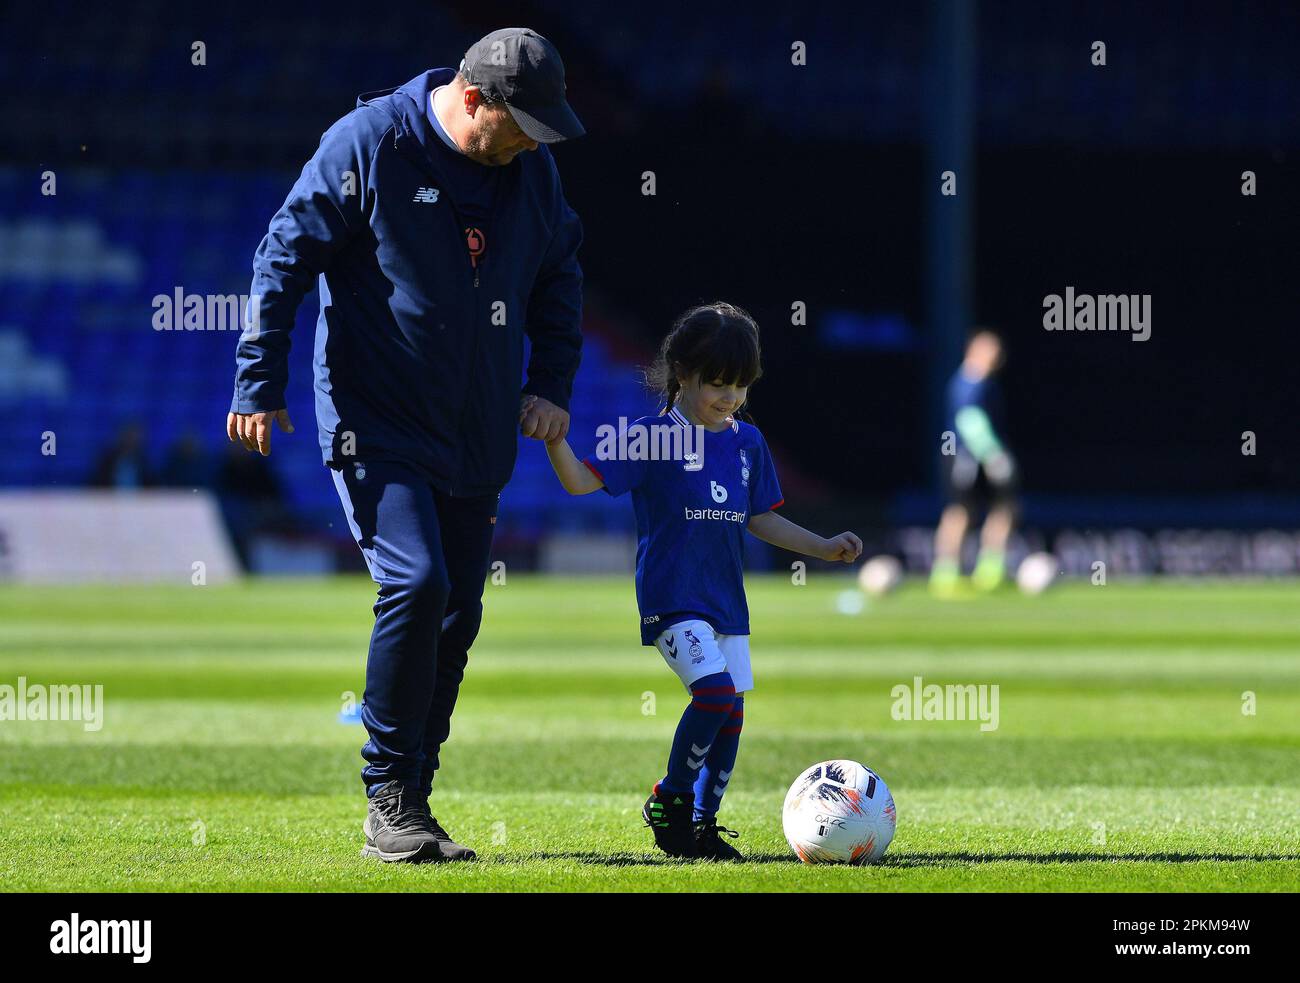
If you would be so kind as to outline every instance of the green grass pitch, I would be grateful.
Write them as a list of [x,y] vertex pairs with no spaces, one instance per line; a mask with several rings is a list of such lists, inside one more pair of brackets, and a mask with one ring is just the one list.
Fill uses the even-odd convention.
[[[638,809],[662,766],[685,695],[653,650],[639,646],[631,580],[524,577],[486,588],[484,627],[474,650],[434,797],[434,811],[455,835],[481,852],[475,864],[410,867],[361,860],[360,727],[337,722],[343,692],[361,693],[373,586],[361,577],[184,588],[0,587],[0,683],[102,683],[107,710],[102,731],[88,732],[77,722],[0,721],[0,888],[11,891],[412,890],[1252,891],[1300,889],[1300,621],[1294,584],[1153,583],[1066,586],[1034,600],[1010,592],[975,601],[940,603],[915,584],[853,616],[837,613],[836,600],[853,585],[849,576],[814,572],[803,587],[779,577],[749,579],[757,688],[749,700],[739,761],[721,817],[754,863],[727,866],[672,862],[654,853]],[[882,864],[866,868],[804,866],[793,859],[781,834],[780,807],[788,783],[807,765],[834,756],[862,760],[886,778],[898,803],[899,831]],[[999,728],[983,734],[975,721],[895,721],[890,689],[919,675],[927,682],[999,685]]]

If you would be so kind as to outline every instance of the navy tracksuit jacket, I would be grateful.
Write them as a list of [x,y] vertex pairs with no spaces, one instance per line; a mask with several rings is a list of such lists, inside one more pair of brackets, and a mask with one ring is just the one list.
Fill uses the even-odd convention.
[[[315,403],[323,459],[330,467],[352,531],[378,586],[362,717],[368,731],[363,778],[369,791],[392,779],[428,791],[450,723],[469,648],[477,634],[497,500],[514,467],[521,394],[536,394],[567,410],[580,355],[581,271],[575,256],[582,236],[580,221],[564,199],[553,158],[545,145],[491,171],[442,144],[428,117],[430,92],[454,77],[453,69],[424,72],[400,88],[362,95],[355,110],[331,126],[274,219],[255,256],[252,289],[260,323],[240,336],[233,412],[246,413],[285,407],[286,358],[297,307],[318,277],[321,303],[314,353]],[[524,335],[533,347],[522,388]],[[485,210],[484,188],[496,191]]]
[[[499,169],[499,190],[485,231],[485,249],[473,264],[465,230],[476,225],[456,207],[458,169],[478,164],[457,158],[433,132],[426,113],[430,91],[455,76],[451,68],[423,73],[400,88],[362,95],[355,110],[328,129],[256,251],[251,296],[260,297],[258,337],[241,336],[233,412],[246,413],[283,408],[290,334],[298,305],[319,277],[321,306],[314,355],[316,413],[324,462],[336,468],[351,460],[401,460],[426,473],[436,488],[456,496],[499,492],[514,470],[520,392],[536,394],[567,410],[580,353],[581,271],[576,256],[582,234],[580,221],[563,197],[557,168],[545,144]],[[532,344],[527,383],[522,386],[524,334]],[[355,435],[355,454],[345,455],[345,435]]]

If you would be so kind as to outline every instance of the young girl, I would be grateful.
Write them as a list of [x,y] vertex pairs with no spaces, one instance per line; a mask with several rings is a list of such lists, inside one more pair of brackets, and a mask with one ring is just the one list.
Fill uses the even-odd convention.
[[[721,302],[694,307],[678,319],[646,374],[649,385],[665,399],[660,414],[635,421],[652,435],[649,443],[690,449],[673,459],[643,459],[646,455],[626,451],[637,443],[623,440],[626,460],[610,454],[579,461],[564,438],[547,443],[548,456],[564,488],[574,496],[604,488],[612,496],[631,491],[638,534],[636,585],[643,645],[654,645],[692,695],[677,727],[665,775],[655,786],[642,811],[659,848],[670,856],[733,860],[744,859],[720,834],[739,835],[717,824],[716,815],[734,769],[743,719],[744,694],[753,687],[748,646],[749,622],[742,575],[744,530],[777,547],[828,560],[851,562],[861,553],[861,541],[849,531],[827,540],[775,514],[783,502],[770,452],[758,428],[737,419],[751,385],[761,374],[758,326],[744,310]],[[697,429],[679,434],[666,433],[676,427]]]

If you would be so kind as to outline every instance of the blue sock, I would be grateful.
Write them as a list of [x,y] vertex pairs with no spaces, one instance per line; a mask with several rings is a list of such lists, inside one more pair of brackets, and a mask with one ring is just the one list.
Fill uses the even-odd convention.
[[716,815],[735,765],[743,722],[744,694],[736,694],[731,712],[709,751],[695,783],[695,806],[694,817],[696,821]]
[[720,731],[727,722],[735,700],[734,684],[730,673],[722,672],[703,677],[690,685],[692,700],[684,712],[678,725],[668,761],[667,774],[656,786],[656,792],[682,793],[691,791],[698,775]]

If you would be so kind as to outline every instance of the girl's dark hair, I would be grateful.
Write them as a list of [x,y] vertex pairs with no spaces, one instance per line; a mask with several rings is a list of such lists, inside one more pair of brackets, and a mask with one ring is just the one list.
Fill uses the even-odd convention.
[[688,377],[698,372],[702,381],[709,382],[716,379],[746,387],[751,386],[762,374],[758,324],[750,314],[738,306],[719,301],[693,307],[679,317],[662,343],[656,359],[644,370],[646,385],[664,399],[666,409],[672,408],[680,393],[679,374]]

